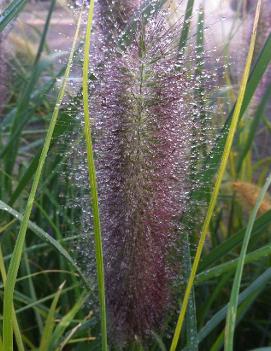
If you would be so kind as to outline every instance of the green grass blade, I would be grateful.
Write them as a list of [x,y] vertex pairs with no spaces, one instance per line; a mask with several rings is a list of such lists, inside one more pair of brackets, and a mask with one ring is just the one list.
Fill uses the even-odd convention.
[[255,137],[257,129],[259,125],[264,112],[267,105],[270,100],[271,94],[271,84],[267,89],[264,96],[255,113],[255,116],[251,124],[248,137],[247,138],[245,145],[243,145],[239,158],[237,166],[237,174],[239,174],[241,170],[242,164],[248,152],[251,147]]
[[[13,307],[12,310],[12,320],[14,331],[16,341],[17,345],[18,351],[25,351],[24,346],[20,329],[17,319],[16,313],[15,312]],[[3,286],[5,286],[6,280],[6,271],[3,256],[1,246],[0,247],[0,270],[2,278]]]
[[182,28],[179,44],[178,51],[181,52],[185,49],[187,42],[189,31],[191,23],[192,16],[194,4],[194,0],[188,0],[185,12],[184,21]]
[[63,289],[65,283],[61,284],[61,285],[56,293],[51,305],[50,308],[45,324],[39,348],[39,351],[48,351],[49,344],[50,344],[55,324],[55,317],[57,305]]
[[[8,174],[12,174],[13,167],[15,166],[15,162],[19,145],[21,131],[22,131],[24,126],[28,121],[30,117],[31,119],[31,114],[26,113],[27,109],[28,109],[34,87],[42,71],[42,65],[39,64],[42,53],[44,49],[45,43],[56,1],[57,0],[51,0],[50,8],[49,8],[46,20],[41,38],[35,59],[31,75],[28,81],[19,101],[15,116],[11,130],[10,137],[8,142],[6,146],[1,153],[2,158],[6,154],[5,164],[6,162],[6,171]],[[16,137],[14,140],[14,135]]]
[[257,199],[256,204],[253,210],[249,220],[247,229],[242,246],[241,252],[239,257],[235,276],[232,288],[230,300],[228,308],[226,324],[225,331],[225,351],[233,351],[233,346],[234,334],[236,319],[238,301],[238,297],[241,283],[242,275],[246,257],[247,250],[252,230],[256,217],[258,211],[266,193],[271,183],[271,173],[268,178]]
[[157,346],[159,351],[167,351],[166,347],[163,342],[162,338],[160,336],[154,332],[152,332],[153,337],[156,342]]
[[[60,243],[38,226],[34,223],[30,221],[28,221],[28,228],[32,230],[37,236],[48,243],[54,248],[58,251],[58,253],[68,261],[76,272],[78,273],[85,283],[88,288],[89,284],[84,275],[81,271],[78,266],[69,254]],[[0,210],[6,211],[8,213],[17,219],[21,222],[23,221],[23,215],[22,215],[12,208],[5,203],[0,200]]]
[[232,274],[228,273],[224,275],[219,280],[212,291],[212,292],[204,304],[204,308],[201,311],[199,316],[199,320],[200,330],[204,324],[204,322],[209,314],[215,302],[220,297],[228,283],[229,279],[230,279]]
[[[266,41],[264,46],[254,65],[247,83],[246,89],[240,113],[239,119],[241,119],[245,112],[267,68],[271,61],[271,33]],[[211,179],[213,179],[218,165],[221,159],[222,154],[225,144],[226,140],[226,136],[231,122],[236,105],[229,115],[226,121],[224,126],[218,136],[216,140],[215,145],[213,149],[206,159],[205,163],[207,166],[201,174],[199,174],[202,183],[206,188],[206,183],[209,184]],[[206,190],[200,187],[195,193],[194,191],[193,197],[197,198],[201,193],[206,193]]]
[[196,253],[187,287],[185,293],[181,309],[174,334],[171,346],[169,351],[175,351],[179,340],[186,311],[197,270],[204,245],[207,234],[209,229],[209,225],[214,211],[220,188],[222,182],[233,141],[240,115],[245,93],[250,70],[253,56],[256,39],[257,29],[261,5],[261,0],[258,0],[258,2],[250,45],[244,72],[236,105],[233,116],[222,157],[217,177],[210,201],[199,242]]
[[[44,97],[48,95],[51,90],[55,87],[56,82],[58,78],[62,77],[65,71],[65,67],[62,67],[53,77],[49,79],[47,83],[45,83],[39,88],[32,92],[31,99],[31,105],[27,111],[27,113],[32,114],[34,114],[35,110],[39,108],[44,102]],[[11,111],[6,114],[0,122],[1,127],[5,128],[10,126],[13,122],[16,115],[17,107],[14,107]],[[0,157],[3,157],[5,151],[1,149]]]
[[[75,274],[74,272],[61,270],[59,269],[55,269],[57,270],[45,270],[29,274],[23,276],[19,278],[16,279],[17,283],[20,282],[22,282],[31,278],[31,279],[39,276],[48,274],[53,273],[57,274],[60,273],[71,276],[74,276]],[[3,288],[3,284],[0,284],[0,288],[2,289]],[[33,297],[30,298],[34,299]]]
[[51,0],[51,3],[48,12],[46,20],[42,34],[38,49],[35,59],[34,63],[34,67],[37,65],[40,60],[41,56],[45,46],[47,34],[48,32],[50,23],[55,6],[56,2],[56,0]]
[[[271,268],[269,268],[262,274],[248,287],[239,295],[238,304],[242,303],[253,294],[258,291],[259,292],[261,292],[265,287],[270,280],[271,278]],[[200,342],[204,339],[223,321],[226,316],[228,307],[228,305],[226,305],[215,314],[198,333],[198,342]]]
[[[197,334],[197,322],[196,307],[194,289],[192,289],[191,295],[189,300],[187,314],[185,324],[186,322],[186,338],[188,346],[190,351],[198,351]],[[191,271],[191,252],[189,236],[186,232],[182,239],[183,251],[183,271],[184,281],[187,282]]]
[[[237,323],[235,324],[239,324],[242,320],[250,308],[257,298],[259,294],[259,292],[256,292],[248,297],[238,308],[237,315]],[[222,349],[224,342],[224,329],[220,334],[215,343],[212,347],[210,351],[219,351]]]
[[51,296],[47,296],[42,299],[41,299],[34,301],[29,297],[15,290],[14,293],[14,304],[18,302],[18,303],[22,304],[22,302],[25,306],[16,309],[16,315],[28,309],[36,308],[41,315],[45,318],[47,315],[49,309],[43,304],[41,303],[52,299],[55,295],[55,293]]
[[70,325],[73,319],[78,312],[86,301],[88,297],[88,294],[83,293],[79,298],[75,305],[71,308],[69,312],[61,319],[59,323],[56,327],[51,339],[51,342],[48,350],[51,351],[55,351],[60,343],[61,339],[69,325]]
[[11,198],[9,202],[11,206],[12,206],[26,186],[30,181],[35,173],[35,172],[37,168],[40,156],[40,152],[39,151],[35,157],[34,157],[23,175],[18,184],[16,188],[13,192]]
[[[26,252],[28,253],[32,253],[37,251],[41,249],[48,249],[49,243],[43,243],[41,244],[33,245],[25,249]],[[70,242],[76,240],[80,238],[80,235],[74,235],[76,236],[71,236],[60,241],[63,242]],[[5,256],[5,260],[9,260],[10,259],[12,255],[10,254]]]
[[81,23],[82,11],[81,12],[78,22],[69,58],[62,85],[58,95],[56,104],[44,143],[38,167],[34,177],[33,183],[27,203],[23,218],[21,224],[20,229],[10,263],[8,271],[7,280],[4,292],[4,302],[3,325],[3,343],[5,351],[13,351],[13,334],[12,323],[10,319],[13,303],[13,297],[17,274],[21,259],[26,233],[29,223],[30,216],[32,211],[34,201],[44,166],[47,156],[60,108],[65,92],[68,77],[69,77],[71,66]]
[[[31,274],[31,270],[28,256],[26,250],[26,246],[25,246],[23,254],[23,261],[26,272],[28,276],[27,283],[28,281],[28,292],[30,296],[33,300],[37,300],[37,296],[36,291],[32,278]],[[39,331],[39,335],[42,335],[43,331],[43,324],[42,319],[39,313],[35,310],[34,309],[34,313],[37,325]]]
[[[37,168],[40,156],[40,150],[32,160],[28,167],[21,178],[17,186],[13,192],[10,199],[9,204],[12,206],[16,200],[17,200],[21,193],[25,188],[32,178]],[[74,121],[69,117],[69,116],[65,115],[61,117],[61,124],[58,119],[58,121],[55,127],[54,133],[53,136],[53,140],[56,139],[56,140],[65,133],[69,130],[71,130],[75,125]]]
[[[212,251],[206,255],[202,261],[199,267],[200,272],[209,268],[213,264],[218,261],[226,255],[232,252],[233,249],[237,247],[242,243],[246,231],[246,227],[237,233],[231,236],[222,243],[216,247],[212,249]],[[251,236],[255,236],[260,237],[260,235],[264,234],[266,229],[267,229],[271,222],[271,211],[268,212],[259,217],[255,222],[252,231]]]
[[[42,315],[42,311],[46,311],[45,316],[46,317],[48,312],[48,308],[41,303],[51,300],[55,297],[56,293],[54,293],[45,297],[41,299],[35,300],[30,299],[28,296],[21,294],[18,292],[16,292],[16,299],[19,299],[17,300],[23,302],[27,305],[16,310],[17,315],[26,311],[26,310],[33,309],[33,308],[38,309]],[[79,286],[78,284],[77,284],[64,289],[62,289],[61,293],[63,294],[73,290]]]
[[92,25],[94,10],[94,0],[90,1],[86,32],[84,53],[83,68],[83,96],[84,118],[84,131],[87,154],[87,159],[90,193],[91,203],[93,215],[95,250],[96,263],[99,297],[100,306],[101,324],[102,350],[105,351],[108,349],[107,340],[107,328],[106,305],[105,288],[103,255],[102,238],[100,219],[98,199],[98,194],[95,165],[91,131],[91,125],[89,109],[89,91],[88,87],[89,65],[90,46]]
[[13,0],[9,5],[3,12],[4,13],[0,14],[0,31],[1,33],[4,29],[9,23],[11,21],[19,14],[26,4],[27,2],[27,0]]
[[[220,265],[216,266],[197,275],[195,281],[196,284],[200,284],[206,281],[220,276],[225,273],[233,270],[237,267],[239,260],[239,258],[238,258],[226,262]],[[269,244],[252,252],[251,252],[245,256],[245,264],[256,262],[262,258],[271,255],[271,244]]]
[[249,104],[256,90],[258,85],[262,78],[265,72],[267,67],[269,66],[271,59],[271,32],[266,40],[265,44],[256,61],[251,73],[247,86],[246,93],[244,97],[244,102],[240,114],[242,117]]

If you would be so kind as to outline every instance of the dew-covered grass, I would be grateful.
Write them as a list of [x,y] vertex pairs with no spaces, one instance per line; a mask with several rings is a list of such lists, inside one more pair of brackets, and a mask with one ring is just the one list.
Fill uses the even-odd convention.
[[[271,155],[271,106],[270,102],[271,84],[271,11],[269,0],[249,1],[224,1],[221,12],[211,1],[183,0],[107,0],[60,3],[53,0],[43,5],[43,25],[17,22],[26,20],[32,5],[23,0],[0,1],[0,104],[0,270],[1,278],[0,351],[120,350],[147,351],[271,350],[270,257],[271,198],[269,194]],[[59,18],[73,28],[73,36],[53,32]],[[66,52],[49,48],[54,35],[66,42]],[[38,38],[38,43],[31,42],[33,37]]]

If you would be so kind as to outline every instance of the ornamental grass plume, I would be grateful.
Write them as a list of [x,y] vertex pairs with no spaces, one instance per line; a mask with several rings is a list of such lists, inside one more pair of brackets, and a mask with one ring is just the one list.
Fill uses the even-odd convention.
[[[187,57],[177,55],[179,33],[177,24],[173,28],[168,25],[166,12],[161,11],[145,24],[141,16],[138,17],[137,31],[132,42],[128,48],[115,47],[102,63],[93,69],[95,77],[92,81],[90,98],[91,114],[93,118],[97,177],[104,250],[106,288],[109,321],[112,338],[120,344],[148,337],[152,331],[161,328],[168,312],[172,306],[172,284],[178,272],[178,263],[173,264],[170,258],[174,250],[178,250],[180,221],[187,208],[189,200],[189,192],[195,185],[196,180],[189,176],[193,157],[203,134],[201,119],[209,110],[204,103],[206,97],[202,89],[199,104],[199,90],[213,78],[205,72],[202,61],[201,74],[197,75],[196,62],[200,62],[191,45],[187,51]],[[208,139],[207,122],[205,132]],[[92,62],[99,61],[93,57]]]
[[188,185],[187,173],[190,138],[189,122],[186,118],[185,105],[183,91],[189,89],[182,73],[176,73],[174,64],[170,62],[169,58],[161,57],[161,45],[149,40],[154,33],[145,33],[145,38],[140,35],[125,55],[109,63],[102,79],[107,83],[96,89],[93,102],[96,127],[97,172],[105,256],[107,299],[111,323],[118,335],[131,339],[136,336],[142,336],[159,325],[169,301],[169,286],[170,273],[166,260],[170,247],[176,239],[178,222],[185,208]]
[[[198,51],[193,42],[188,45],[185,56],[178,54],[180,23],[170,26],[167,12],[164,8],[147,19],[137,11],[141,4],[140,0],[129,16],[136,20],[135,26],[136,30],[128,46],[119,45],[124,33],[116,23],[117,32],[110,37],[101,24],[108,22],[104,17],[107,2],[101,2],[95,9],[95,28],[91,53],[90,110],[93,127],[93,136],[104,254],[106,291],[109,331],[113,344],[129,345],[137,339],[146,341],[153,331],[161,331],[165,321],[175,306],[174,284],[180,276],[180,259],[182,219],[190,204],[190,191],[197,186],[197,177],[191,174],[191,170],[197,170],[196,163],[202,164],[201,146],[206,150],[210,145],[213,130],[209,120],[215,107],[208,102],[209,94],[208,87],[213,86],[217,75],[206,71],[204,63],[206,53]],[[84,234],[86,241],[80,247],[80,255],[85,252],[84,266],[89,275],[93,275],[89,240]],[[82,200],[84,233],[88,232],[91,225],[91,213],[83,196]],[[85,155],[82,151],[82,159],[76,158],[81,174],[77,178],[81,190],[83,180],[87,180],[87,172],[84,168]]]

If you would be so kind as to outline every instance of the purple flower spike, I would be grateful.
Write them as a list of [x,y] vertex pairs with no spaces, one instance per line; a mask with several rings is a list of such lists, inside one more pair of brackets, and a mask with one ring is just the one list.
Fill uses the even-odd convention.
[[171,297],[171,285],[176,272],[169,260],[171,249],[176,248],[181,217],[186,208],[191,183],[189,179],[189,171],[192,149],[196,142],[192,137],[200,126],[195,121],[195,115],[200,116],[200,107],[197,107],[194,89],[198,82],[189,67],[193,63],[186,60],[187,67],[176,55],[178,45],[174,31],[160,15],[147,25],[139,25],[138,33],[131,46],[124,52],[116,51],[96,73],[98,78],[93,84],[91,95],[92,115],[95,121],[95,147],[102,230],[103,234],[107,299],[110,326],[113,337],[120,343],[130,342],[137,338],[141,339],[149,335],[151,331],[161,327],[170,305]]

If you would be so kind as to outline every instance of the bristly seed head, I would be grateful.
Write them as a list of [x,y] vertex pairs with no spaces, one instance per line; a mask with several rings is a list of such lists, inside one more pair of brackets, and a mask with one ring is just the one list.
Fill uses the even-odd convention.
[[[103,241],[108,318],[112,343],[125,345],[137,339],[144,340],[163,327],[167,314],[173,307],[173,286],[180,274],[180,259],[174,254],[180,251],[180,231],[183,225],[181,220],[189,205],[190,191],[197,186],[197,177],[190,174],[197,169],[196,164],[202,164],[203,153],[209,148],[213,129],[210,122],[214,106],[209,103],[208,90],[216,79],[216,74],[205,70],[205,53],[198,50],[194,43],[189,44],[184,55],[178,55],[178,49],[181,23],[169,24],[167,10],[161,10],[146,21],[145,17],[136,11],[142,1],[98,1],[95,11],[95,23],[91,50],[90,103],[99,198],[99,202]],[[92,223],[91,212],[88,207],[88,194],[81,199],[84,242],[80,247],[80,254],[85,257],[83,263],[88,274],[93,276],[89,233]],[[85,154],[80,147],[73,146],[79,170],[77,182],[81,193],[88,188]],[[128,46],[118,45],[123,37],[125,24],[132,16],[135,20],[136,32]],[[113,24],[110,18],[111,9],[114,13],[121,13],[127,16],[122,22],[119,16]],[[114,6],[120,6],[121,10],[116,12]]]
[[177,28],[169,27],[164,13],[160,13],[146,25],[139,17],[137,33],[129,48],[125,50],[116,47],[98,68],[94,69],[96,78],[92,83],[90,98],[91,112],[95,125],[94,137],[102,230],[103,235],[107,300],[111,333],[119,344],[148,336],[152,330],[160,328],[171,303],[171,284],[176,273],[168,258],[173,247],[177,245],[180,220],[187,207],[189,190],[194,186],[189,176],[193,151],[202,133],[200,120],[204,107],[204,95],[201,91],[201,103],[197,104],[199,86],[202,79],[202,87],[209,79],[203,67],[201,76],[195,77],[195,62],[199,61],[189,47],[189,57],[178,58],[177,52],[178,38]]

